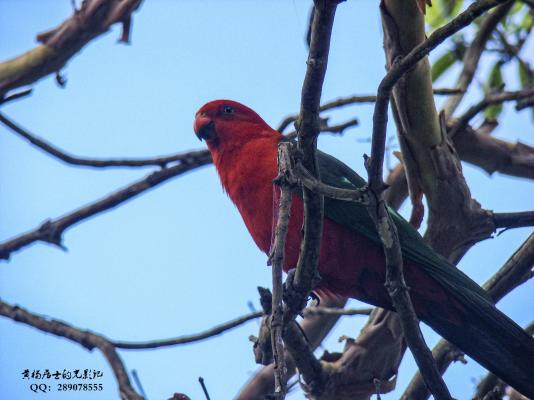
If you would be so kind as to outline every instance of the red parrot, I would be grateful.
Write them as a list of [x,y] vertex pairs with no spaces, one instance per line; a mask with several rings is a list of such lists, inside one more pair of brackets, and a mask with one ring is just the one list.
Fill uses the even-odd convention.
[[[485,291],[467,276],[426,245],[417,231],[395,211],[389,210],[398,229],[403,255],[405,276],[417,315],[437,332],[516,389],[534,399],[534,339],[495,307]],[[273,218],[273,180],[277,175],[277,147],[284,136],[272,128],[253,110],[237,102],[228,100],[216,100],[203,105],[195,115],[194,130],[199,139],[206,141],[224,189],[237,207],[249,232],[259,248],[268,255],[271,245]],[[322,279],[315,290],[319,293],[330,293],[353,298],[387,309],[394,310],[385,287],[385,260],[379,237],[364,205],[325,198],[324,226],[318,270]],[[365,184],[364,179],[340,161],[318,150],[317,158],[322,181],[327,184],[342,188],[358,188]],[[303,217],[303,201],[297,194],[293,197],[285,253],[285,272],[295,267],[299,255]]]

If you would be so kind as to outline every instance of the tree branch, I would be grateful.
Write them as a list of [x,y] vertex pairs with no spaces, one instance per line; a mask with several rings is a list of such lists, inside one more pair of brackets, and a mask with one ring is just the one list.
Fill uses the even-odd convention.
[[496,172],[524,178],[534,179],[534,148],[520,142],[514,144],[476,131],[468,125],[464,130],[458,133],[453,139],[454,145],[459,155],[462,160],[478,166],[485,170],[489,174]]
[[[314,1],[314,17],[311,27],[309,55],[306,63],[307,67],[303,85],[301,107],[297,123],[298,139],[298,147],[302,152],[302,163],[313,175],[318,176],[318,170],[316,162],[316,142],[320,131],[319,114],[320,101],[323,83],[327,67],[331,35],[335,12],[338,1]],[[303,192],[305,213],[304,218],[304,238],[302,244],[293,286],[299,289],[306,296],[313,287],[313,282],[317,276],[317,265],[322,232],[323,206],[322,197],[304,188]]]
[[[294,321],[295,316],[304,308],[307,298],[317,281],[318,275],[317,271],[322,233],[323,223],[323,197],[306,188],[302,188],[304,207],[304,235],[301,245],[295,273],[292,278],[287,280],[285,298],[286,305],[283,318],[283,338],[288,350],[307,384],[312,391],[321,391],[324,384],[321,364],[314,356],[311,347]],[[316,158],[316,150],[317,138],[320,132],[319,109],[323,82],[326,73],[332,28],[336,9],[339,1],[335,0],[322,1],[316,0],[314,6],[310,38],[310,45],[306,72],[302,89],[301,106],[298,120],[296,124],[298,135],[297,146],[302,156],[302,164],[315,176],[319,176]],[[290,145],[285,145],[288,151]],[[290,153],[286,156],[290,160]]]
[[[319,107],[319,111],[321,112],[344,107],[345,106],[357,104],[374,103],[376,100],[376,95],[351,95],[353,96],[342,97],[325,103]],[[291,124],[295,122],[298,118],[298,115],[290,115],[282,120],[277,129],[281,133]],[[434,88],[433,91],[435,95],[452,95],[462,93],[461,89],[445,88]]]
[[48,333],[68,339],[81,345],[91,352],[95,347],[101,351],[111,368],[117,381],[121,398],[126,398],[130,400],[141,400],[143,399],[133,388],[129,380],[126,368],[114,347],[105,337],[98,335],[86,330],[85,331],[58,320],[50,320],[32,313],[20,307],[11,305],[3,301],[0,301],[0,314],[17,322],[23,323]]
[[448,133],[449,137],[454,138],[457,133],[465,129],[471,119],[477,115],[477,114],[493,104],[499,104],[508,101],[516,101],[534,96],[534,88],[529,88],[511,92],[504,92],[492,93],[485,96],[483,100],[469,108],[456,122]]
[[496,228],[503,228],[508,229],[513,228],[534,226],[534,211],[527,211],[523,212],[501,213],[494,213],[493,218]]
[[336,308],[320,306],[321,307],[309,307],[303,310],[303,314],[305,317],[312,316],[333,315],[337,316],[341,316],[370,315],[373,309],[373,308],[348,309],[340,308]]
[[214,327],[205,331],[196,334],[178,337],[169,339],[140,342],[116,341],[109,341],[116,348],[131,350],[136,350],[151,349],[186,344],[211,338],[243,324],[251,320],[261,317],[264,313],[261,311],[257,311],[243,316]]
[[[309,315],[308,311],[317,307],[311,307],[304,310],[304,319],[300,324],[302,330],[310,345],[311,351],[316,349],[341,316],[336,313],[332,314],[328,313],[319,313],[322,315]],[[260,399],[270,394],[274,391],[274,365],[270,364],[259,369],[241,390],[236,398],[239,400]],[[334,307],[338,310],[345,305],[347,299],[326,297],[320,303],[324,306],[316,308],[323,309],[330,307]],[[287,371],[286,381],[296,373],[295,363],[286,348],[285,356]]]
[[293,169],[293,173],[303,186],[312,191],[323,196],[339,200],[357,202],[363,204],[369,204],[369,196],[366,189],[344,189],[328,185],[315,178],[303,165],[297,162]]
[[[329,133],[337,135],[341,135],[348,129],[355,126],[359,125],[359,120],[355,118],[346,121],[338,124],[332,125],[328,125],[328,118],[321,118],[321,122],[320,133]],[[284,135],[288,139],[296,139],[298,135],[296,131],[292,131]],[[279,132],[283,133],[283,130],[279,130]]]
[[57,27],[49,31],[38,35],[37,40],[42,44],[31,50],[13,59],[0,63],[0,98],[4,97],[7,92],[15,88],[32,83],[52,73],[59,71],[69,60],[75,54],[94,38],[108,31],[111,25],[118,23],[123,23],[123,33],[120,41],[127,42],[129,39],[129,34],[132,13],[139,7],[141,0],[87,0],[82,2],[82,6],[72,16]]
[[[302,165],[317,178],[319,173],[316,161],[316,150],[317,138],[320,132],[319,115],[319,109],[323,83],[327,67],[331,36],[335,13],[339,0],[322,1],[316,0],[314,4],[314,16],[311,28],[310,48],[307,63],[307,67],[302,89],[301,106],[297,123],[298,139],[298,148],[302,153]],[[318,276],[317,270],[323,225],[323,197],[303,187],[304,215],[304,235],[293,281],[291,287],[300,299],[293,304],[288,304],[290,313],[294,315],[302,309],[302,305],[316,281]]]
[[280,187],[280,192],[272,255],[272,277],[273,287],[271,321],[270,325],[271,331],[271,341],[274,364],[274,399],[284,400],[286,393],[286,366],[284,352],[283,334],[284,332],[284,312],[282,300],[283,294],[282,274],[285,263],[285,245],[289,224],[292,199],[292,188],[296,182],[292,181],[290,172],[291,168],[291,148],[292,144],[289,142],[283,142],[279,144],[278,155],[278,175],[273,182]]
[[190,162],[200,158],[205,159],[211,157],[208,150],[201,150],[175,154],[173,155],[150,158],[138,159],[99,159],[83,158],[71,155],[59,149],[53,145],[27,131],[1,113],[0,114],[0,121],[18,135],[22,137],[32,144],[53,157],[68,164],[98,168],[119,167],[135,167],[158,166],[164,169],[169,163],[180,162]]
[[84,220],[113,208],[142,193],[170,179],[207,164],[211,163],[211,158],[208,153],[200,152],[201,153],[185,159],[178,165],[153,172],[144,178],[129,185],[107,196],[56,219],[52,220],[48,220],[35,229],[0,244],[0,260],[7,260],[12,253],[37,241],[46,242],[57,246],[63,249],[62,240],[62,236],[63,232],[72,226]]

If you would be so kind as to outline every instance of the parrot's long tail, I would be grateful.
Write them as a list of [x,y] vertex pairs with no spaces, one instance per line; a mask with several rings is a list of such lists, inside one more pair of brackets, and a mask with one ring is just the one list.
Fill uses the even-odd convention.
[[461,309],[454,321],[444,313],[436,312],[425,315],[423,319],[440,334],[478,362],[527,397],[534,400],[534,339],[513,321],[500,311],[487,299],[471,291],[458,290],[454,295]]

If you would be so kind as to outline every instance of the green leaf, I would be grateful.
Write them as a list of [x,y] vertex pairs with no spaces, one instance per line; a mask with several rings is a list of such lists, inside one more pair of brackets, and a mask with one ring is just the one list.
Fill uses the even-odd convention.
[[490,73],[488,80],[486,83],[485,92],[487,93],[492,91],[501,89],[504,83],[503,78],[502,72],[501,68],[503,64],[503,60],[498,60],[493,66]]
[[522,88],[528,87],[533,85],[534,78],[533,73],[533,72],[526,67],[522,62],[518,62],[518,71],[519,79]]
[[431,31],[443,25],[449,21],[452,17],[457,15],[461,11],[463,7],[464,0],[433,0],[432,7],[428,7],[425,18],[426,22],[429,26]]
[[464,0],[453,0],[452,3],[453,3],[449,13],[448,15],[452,17],[458,15],[462,9],[464,4]]
[[435,29],[440,26],[445,25],[446,21],[443,11],[444,6],[443,5],[443,0],[434,1],[432,7],[428,7],[425,17],[426,22],[429,26],[431,31]]
[[524,5],[520,2],[516,2],[512,7],[512,8],[508,14],[509,15],[513,15],[520,11],[520,10],[524,8]]
[[449,51],[436,60],[433,64],[431,69],[432,81],[434,82],[445,72],[457,61],[456,55],[453,51]]
[[527,12],[524,16],[522,20],[521,19],[520,27],[524,29],[525,31],[530,32],[532,28],[534,25],[534,17],[531,12]]
[[484,115],[486,119],[492,121],[496,121],[502,112],[503,108],[503,103],[498,103],[500,104],[494,104],[488,107],[484,110]]
[[[490,73],[488,80],[486,84],[485,92],[488,93],[493,92],[499,90],[503,87],[504,83],[501,69],[503,62],[499,59],[493,66]],[[486,119],[494,121],[498,119],[503,109],[503,103],[495,104],[488,107],[484,110],[484,114]]]
[[[518,66],[518,72],[519,78],[521,85],[522,88],[530,87],[534,85],[534,72],[527,67],[526,65],[519,61]],[[531,112],[533,120],[534,118],[534,107],[531,107]]]

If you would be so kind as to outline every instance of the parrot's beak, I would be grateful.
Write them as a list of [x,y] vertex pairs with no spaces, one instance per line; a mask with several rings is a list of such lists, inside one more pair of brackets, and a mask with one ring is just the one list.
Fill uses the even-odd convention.
[[207,116],[203,113],[197,113],[195,118],[194,125],[194,130],[196,134],[200,141],[205,140],[212,140],[216,138],[216,134],[214,122]]

